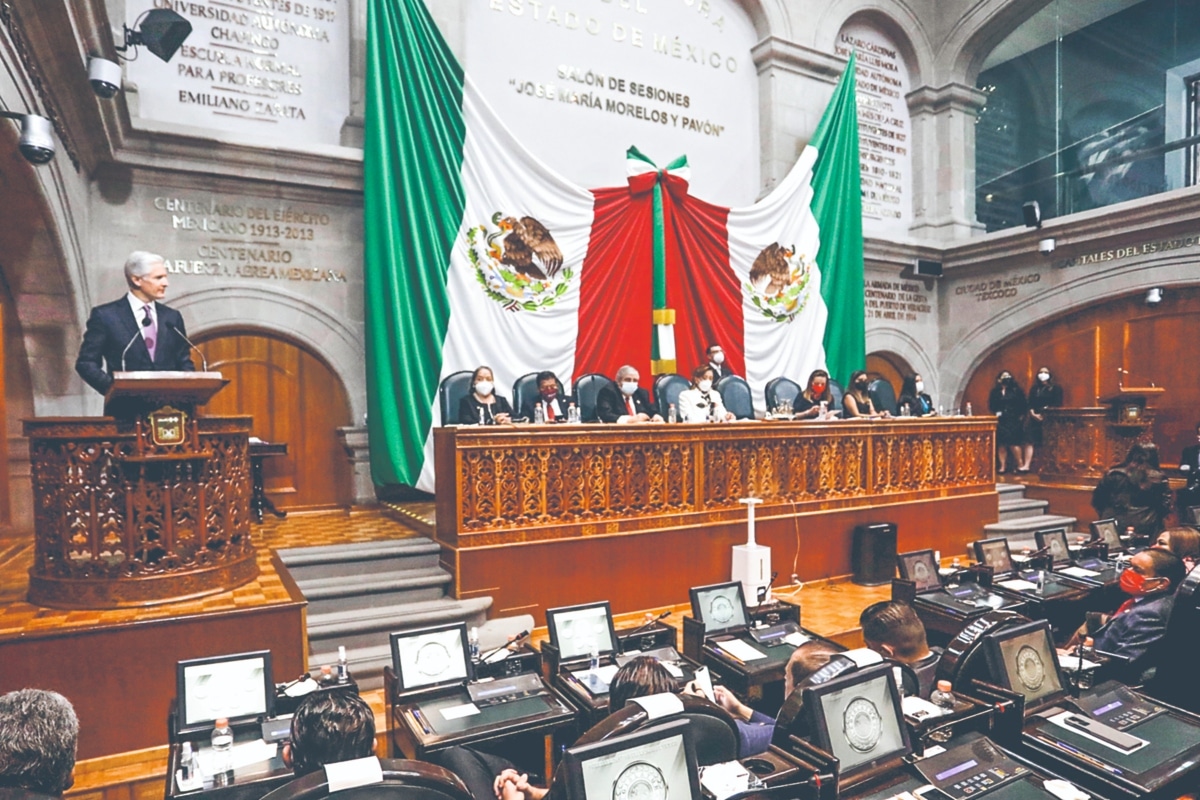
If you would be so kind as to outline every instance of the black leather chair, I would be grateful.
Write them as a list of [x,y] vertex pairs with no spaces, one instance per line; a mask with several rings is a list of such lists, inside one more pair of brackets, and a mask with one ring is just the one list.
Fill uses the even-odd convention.
[[777,407],[781,400],[786,400],[794,405],[796,399],[803,391],[800,385],[786,377],[779,377],[768,381],[765,387],[765,399],[768,413]]
[[1163,637],[1153,649],[1155,673],[1145,686],[1146,692],[1166,702],[1179,706],[1195,713],[1200,713],[1200,693],[1196,689],[1194,670],[1200,657],[1200,598],[1200,567],[1192,570],[1176,590],[1175,600]]
[[472,389],[472,371],[460,371],[451,374],[444,379],[439,387],[438,393],[442,424],[445,425],[458,423],[457,416],[461,399],[469,394]]
[[744,378],[734,375],[729,375],[719,380],[716,385],[717,391],[721,394],[726,410],[733,413],[738,419],[754,419],[754,413],[752,395],[749,385]]
[[[537,371],[521,376],[513,385],[513,410],[514,416],[521,416],[526,402],[538,395],[539,391],[537,383]],[[560,397],[566,397],[561,380],[556,377],[556,383]]]
[[[336,792],[338,798],[346,800],[473,800],[471,793],[458,777],[444,768],[421,761],[382,759],[383,781]],[[323,769],[294,780],[266,794],[263,800],[316,800],[330,796],[327,774]]]
[[593,423],[598,422],[595,409],[598,393],[606,386],[616,386],[613,380],[599,373],[591,373],[582,376],[575,381],[575,401],[580,409],[581,421],[585,423]]
[[658,412],[664,420],[668,419],[669,405],[675,405],[678,409],[678,397],[680,393],[690,387],[690,382],[682,375],[672,373],[657,376],[654,381],[653,388],[654,397]]
[[594,743],[651,726],[658,721],[690,720],[696,745],[697,760],[700,767],[736,759],[739,740],[737,724],[733,716],[722,708],[704,698],[690,695],[678,695],[683,704],[683,712],[652,720],[641,706],[632,702],[612,713],[587,731],[575,742],[575,746]]
[[897,410],[897,403],[894,388],[887,380],[880,378],[871,382],[868,387],[868,394],[877,412],[886,411],[890,414],[895,415]]
[[844,391],[841,384],[831,378],[828,382],[828,387],[830,391],[832,400],[830,407],[831,411],[843,411],[843,403]]

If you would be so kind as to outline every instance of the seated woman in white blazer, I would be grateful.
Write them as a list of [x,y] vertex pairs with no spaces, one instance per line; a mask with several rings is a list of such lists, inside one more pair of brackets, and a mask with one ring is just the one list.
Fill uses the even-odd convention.
[[677,410],[680,422],[690,422],[729,421],[734,419],[735,415],[725,409],[720,393],[713,389],[713,369],[706,364],[695,368],[692,373],[692,387],[681,392],[678,398]]

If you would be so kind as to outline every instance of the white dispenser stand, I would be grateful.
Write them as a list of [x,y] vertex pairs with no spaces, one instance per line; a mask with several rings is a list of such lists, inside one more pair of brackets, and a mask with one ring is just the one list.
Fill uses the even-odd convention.
[[[757,544],[755,538],[755,506],[762,502],[762,498],[746,497],[738,501],[747,505],[748,538],[746,544],[737,545],[732,548],[732,580],[741,582],[747,605],[751,607],[758,605],[758,589],[771,586],[771,556],[769,547]],[[764,601],[771,601],[769,591]]]

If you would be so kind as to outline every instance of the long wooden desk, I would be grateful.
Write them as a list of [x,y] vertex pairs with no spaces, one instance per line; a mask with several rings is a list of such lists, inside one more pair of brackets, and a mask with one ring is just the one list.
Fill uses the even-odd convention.
[[786,577],[796,557],[796,571],[804,580],[850,573],[850,540],[854,525],[881,520],[900,524],[900,550],[922,545],[959,553],[997,513],[994,467],[994,417],[975,417],[826,423],[752,422],[710,425],[451,426],[434,431],[437,482],[437,538],[443,546],[442,563],[454,574],[457,597],[493,595],[493,614],[532,613],[539,617],[545,608],[611,597],[623,610],[668,605],[693,586],[729,578],[731,546],[745,539],[745,508],[737,500],[750,494],[764,500],[757,510],[759,541],[774,548],[775,568]]

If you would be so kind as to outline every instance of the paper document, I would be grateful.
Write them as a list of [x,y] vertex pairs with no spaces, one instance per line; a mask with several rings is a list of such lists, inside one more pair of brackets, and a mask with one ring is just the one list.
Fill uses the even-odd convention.
[[1000,581],[996,584],[1001,587],[1016,591],[1033,591],[1037,590],[1037,585],[1031,582],[1021,579],[1011,579]]
[[710,702],[716,702],[710,671],[708,667],[704,666],[696,670],[693,683]]
[[674,663],[667,661],[658,661],[674,678],[682,678],[684,674],[682,670]]
[[798,631],[787,634],[783,639],[784,642],[794,647],[798,647],[812,640],[810,637]]
[[738,639],[731,639],[729,640],[716,642],[717,646],[726,653],[739,661],[746,662],[767,658],[766,654],[760,652],[745,641]]
[[[1061,670],[1068,672],[1072,672],[1080,669],[1081,659],[1076,655],[1059,651],[1059,659]],[[1100,665],[1085,658],[1082,661],[1082,669],[1086,671],[1098,669]]]
[[1074,577],[1083,578],[1094,577],[1100,574],[1099,572],[1075,566],[1072,566],[1059,570],[1062,574]]
[[473,702],[446,708],[439,710],[445,720],[454,720],[481,713],[480,710]]
[[702,768],[701,779],[701,786],[716,800],[723,800],[736,794],[745,792],[749,789],[750,773],[738,760],[710,765]]
[[330,794],[331,793],[383,782],[383,775],[382,766],[378,758],[374,756],[326,764],[325,769]]

